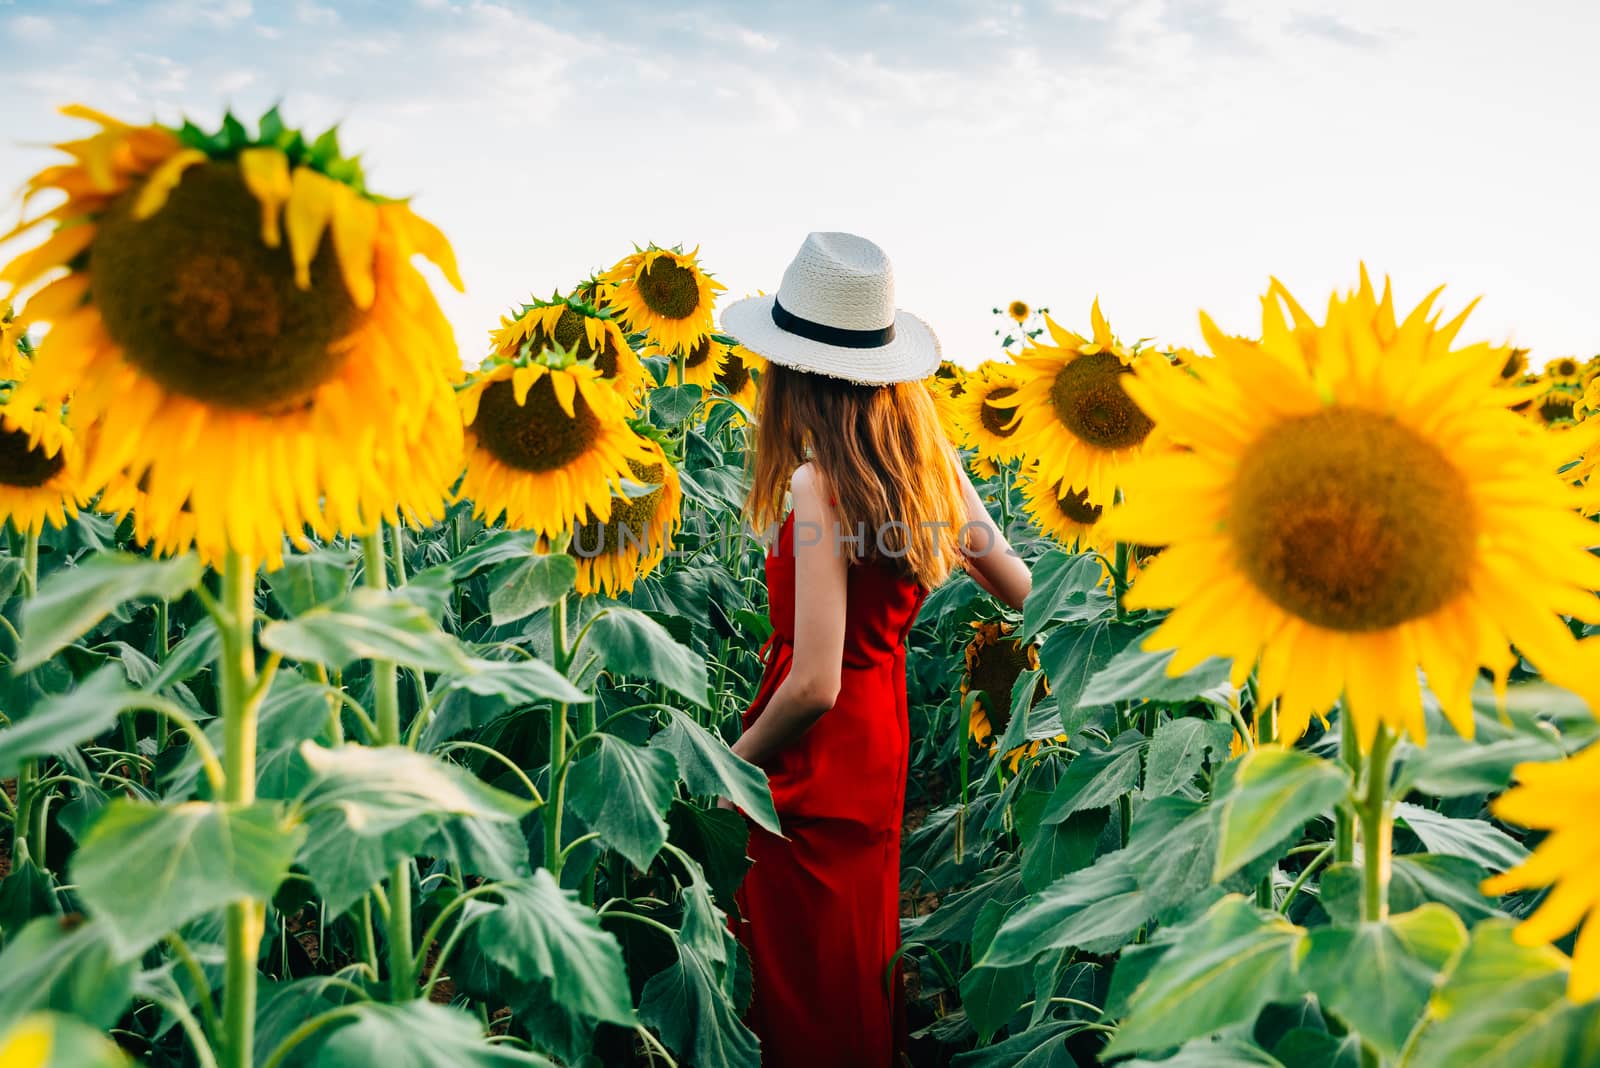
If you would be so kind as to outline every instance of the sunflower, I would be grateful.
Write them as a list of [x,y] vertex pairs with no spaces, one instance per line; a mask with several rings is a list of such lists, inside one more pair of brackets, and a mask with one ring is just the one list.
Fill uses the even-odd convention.
[[947,438],[953,443],[961,443],[963,436],[956,419],[954,401],[965,391],[967,372],[958,365],[945,361],[934,374],[922,381],[933,401],[942,428]]
[[967,460],[967,466],[972,475],[981,480],[988,480],[998,478],[1001,469],[993,460],[973,453]]
[[1545,763],[1523,763],[1515,769],[1517,783],[1490,805],[1496,817],[1510,823],[1548,832],[1523,864],[1483,882],[1482,892],[1495,896],[1521,890],[1553,886],[1538,908],[1514,930],[1514,939],[1522,945],[1533,946],[1555,941],[1582,924],[1574,948],[1568,991],[1571,1000],[1584,1003],[1600,994],[1600,898],[1593,874],[1600,866],[1600,841],[1593,833],[1593,815],[1600,803],[1600,745],[1592,745],[1568,759]]
[[38,534],[46,523],[59,530],[89,499],[82,491],[82,452],[71,431],[64,425],[58,410],[41,409],[14,395],[0,406],[0,516],[21,534]]
[[[735,402],[745,413],[754,413],[757,395],[757,379],[766,367],[765,359],[741,345],[735,344],[725,348],[722,366],[714,380],[716,392],[714,398]],[[736,424],[741,424],[745,421],[742,413],[734,417]]]
[[25,324],[16,320],[8,306],[0,316],[0,380],[17,381],[27,377],[30,366],[31,347],[28,342]]
[[670,352],[689,351],[713,330],[712,307],[717,293],[726,289],[698,267],[698,249],[686,254],[675,249],[661,249],[652,245],[625,258],[601,277],[611,287],[605,299],[631,332],[648,332],[660,349]]
[[1025,302],[1018,300],[1014,300],[1007,305],[1006,314],[1018,324],[1025,322],[1032,313],[1030,306]]
[[1557,358],[1546,364],[1543,372],[1549,381],[1557,385],[1578,385],[1583,372],[1583,365],[1574,357],[1566,356]]
[[1091,502],[1084,491],[1069,488],[1064,491],[1059,481],[1049,481],[1041,477],[1037,465],[1024,470],[1019,483],[1025,509],[1042,531],[1066,548],[1081,551],[1105,551],[1106,545],[1097,528],[1103,509],[1102,505]]
[[1529,349],[1524,348],[1511,348],[1500,373],[1501,379],[1506,382],[1518,382],[1527,370]]
[[475,514],[491,525],[504,515],[507,525],[554,537],[583,523],[610,521],[613,495],[622,495],[624,483],[634,477],[629,461],[654,464],[660,455],[627,424],[627,404],[593,366],[576,362],[574,354],[548,350],[536,356],[526,353],[513,358],[494,356],[472,375],[459,397],[467,430],[467,462],[457,496],[474,501]]
[[614,383],[622,394],[631,401],[639,396],[646,384],[647,373],[619,325],[610,315],[574,297],[566,298],[556,295],[548,301],[530,300],[514,318],[504,318],[500,328],[491,334],[491,343],[496,354],[507,357],[515,356],[525,344],[536,356],[549,347],[556,346],[573,353],[579,361],[591,361],[604,378]]
[[1559,428],[1567,426],[1578,421],[1577,405],[1581,398],[1576,392],[1559,386],[1555,386],[1546,390],[1537,396],[1527,412],[1538,424],[1551,428]]
[[678,474],[658,443],[646,439],[644,445],[653,458],[647,462],[630,457],[627,461],[635,495],[612,495],[609,519],[601,522],[592,515],[574,529],[567,551],[579,562],[576,589],[580,595],[598,591],[612,596],[631,590],[638,579],[650,573],[661,561],[681,523],[682,494]]
[[1091,500],[1104,502],[1112,500],[1123,466],[1142,451],[1155,423],[1127,394],[1124,384],[1139,358],[1115,340],[1096,300],[1092,310],[1093,338],[1088,340],[1063,328],[1046,315],[1046,323],[1053,345],[1033,343],[1017,356],[1018,389],[996,407],[1016,409],[1019,419],[1012,441],[1017,452],[1038,460],[1043,478],[1086,489]]
[[[658,353],[669,357],[675,366],[681,361],[683,373],[683,385],[693,384],[701,388],[703,394],[709,394],[718,378],[722,375],[730,353],[729,347],[717,341],[711,334],[707,333],[684,349],[671,351],[658,348]],[[668,370],[667,385],[677,385],[676,368]]]
[[196,528],[194,512],[187,502],[175,509],[156,509],[149,507],[147,494],[133,481],[121,474],[113,476],[99,495],[95,510],[111,515],[118,522],[131,521],[133,539],[159,557],[177,555],[194,543]]
[[[1023,670],[1037,670],[1039,666],[1037,645],[1009,637],[1014,628],[1004,621],[975,621],[971,624],[975,634],[964,650],[966,669],[959,689],[964,702],[970,693],[978,691],[970,706],[968,731],[973,740],[992,754],[1010,722],[1013,686]],[[1013,772],[1022,759],[1038,752],[1045,739],[1037,739],[1004,754]],[[1048,681],[1043,680],[1034,693],[1033,704],[1049,693]],[[1066,741],[1066,735],[1057,735],[1054,741]]]
[[[450,329],[412,258],[424,254],[459,288],[453,257],[443,235],[400,203],[370,196],[357,162],[342,158],[331,132],[309,143],[269,111],[253,137],[230,115],[220,133],[130,125],[78,106],[64,113],[96,123],[100,132],[59,146],[72,160],[35,174],[23,194],[63,193],[65,202],[24,222],[14,234],[54,222],[53,235],[0,270],[0,284],[15,294],[64,266],[67,272],[30,297],[20,320],[52,322],[23,390],[40,403],[73,396],[70,418],[83,444],[86,490],[123,478],[139,486],[150,529],[183,530],[205,561],[218,564],[229,550],[276,565],[286,537],[304,546],[308,529],[322,535],[367,533],[384,518],[426,521],[442,516],[450,479],[459,471],[461,434],[450,393],[460,360]],[[176,516],[185,509],[193,515],[192,530]]]
[[956,439],[976,451],[979,457],[1007,463],[1019,456],[1019,422],[1015,408],[1002,404],[1018,394],[1019,379],[1014,366],[994,361],[987,361],[966,377],[960,394],[950,399],[952,420],[960,436]]
[[1333,298],[1317,338],[1314,368],[1271,295],[1264,303],[1264,341],[1244,344],[1223,334],[1203,315],[1201,325],[1216,356],[1183,371],[1155,361],[1141,367],[1129,390],[1187,451],[1147,456],[1129,472],[1129,498],[1101,520],[1109,536],[1168,548],[1148,564],[1126,597],[1129,608],[1173,608],[1145,647],[1178,650],[1167,670],[1177,675],[1212,655],[1233,658],[1236,687],[1259,660],[1259,702],[1281,697],[1282,734],[1292,739],[1343,695],[1362,747],[1369,747],[1381,722],[1426,741],[1417,674],[1419,665],[1457,731],[1472,736],[1471,689],[1481,664],[1503,678],[1513,663],[1512,644],[1554,681],[1593,696],[1596,685],[1575,668],[1579,650],[1560,614],[1600,621],[1600,560],[1587,552],[1596,530],[1573,512],[1577,494],[1554,473],[1557,460],[1551,439],[1506,410],[1498,380],[1506,351],[1483,343],[1452,349],[1460,318],[1440,327],[1431,296],[1398,325],[1388,291],[1380,302],[1364,272],[1357,292]]

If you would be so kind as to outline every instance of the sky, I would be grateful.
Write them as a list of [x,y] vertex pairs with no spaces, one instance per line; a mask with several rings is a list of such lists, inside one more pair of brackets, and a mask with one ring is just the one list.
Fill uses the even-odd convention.
[[1197,346],[1201,308],[1232,333],[1256,333],[1260,295],[1276,275],[1311,308],[1355,282],[1361,261],[1410,302],[1443,283],[1448,311],[1482,297],[1464,336],[1530,346],[1533,361],[1600,351],[1600,140],[1594,133],[1600,4],[1580,0],[1060,0],[1039,3],[629,2],[178,0],[166,3],[0,0],[1,192],[53,160],[47,145],[82,132],[54,108],[75,101],[133,120],[217,122],[225,106],[252,117],[278,102],[290,123],[317,130],[338,123],[346,150],[362,152],[371,189],[407,197],[452,238],[468,288],[464,296],[439,288],[467,364],[478,361],[502,312],[531,294],[547,296],[647,242],[694,247],[732,297],[773,288],[809,230],[852,230],[884,246],[895,264],[898,304],[931,322],[949,357],[970,365],[998,353],[996,306],[1021,298],[1083,332],[1096,295],[1119,336]]

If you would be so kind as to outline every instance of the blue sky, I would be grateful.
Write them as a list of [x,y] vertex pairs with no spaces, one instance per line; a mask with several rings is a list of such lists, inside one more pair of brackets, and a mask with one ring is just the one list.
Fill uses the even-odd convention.
[[408,195],[453,238],[469,289],[443,299],[470,363],[503,309],[533,291],[544,294],[618,258],[636,242],[695,244],[732,296],[774,286],[807,230],[851,229],[882,243],[896,262],[900,303],[930,319],[951,357],[974,363],[994,350],[992,307],[1019,296],[1080,327],[1096,294],[1119,334],[1194,344],[1199,307],[1236,332],[1251,332],[1268,276],[1275,273],[1313,305],[1352,281],[1362,258],[1410,300],[1443,281],[1453,307],[1482,294],[1475,333],[1534,347],[1535,359],[1600,350],[1593,249],[1600,245],[1591,64],[1600,6],[1576,0],[1510,5],[1468,0],[1068,0],[1051,3],[524,3],[478,0],[366,3],[181,0],[163,4],[0,1],[0,33],[10,44],[1,74],[0,187],[13,188],[51,157],[41,146],[76,133],[52,108],[76,100],[130,118],[214,122],[225,103],[251,115],[280,100],[289,121],[313,128],[341,122],[346,147],[363,150],[374,189]]

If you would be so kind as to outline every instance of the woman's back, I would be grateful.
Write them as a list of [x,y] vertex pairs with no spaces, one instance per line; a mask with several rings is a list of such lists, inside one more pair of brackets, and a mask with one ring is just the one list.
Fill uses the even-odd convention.
[[[927,592],[915,577],[899,573],[888,560],[852,563],[847,572],[846,624],[843,657],[845,668],[864,668],[875,664],[892,663],[907,637]],[[785,520],[766,558],[770,620],[775,634],[792,644],[794,636],[795,606],[795,540],[797,536],[831,538],[832,533],[803,529],[798,535],[792,512]]]

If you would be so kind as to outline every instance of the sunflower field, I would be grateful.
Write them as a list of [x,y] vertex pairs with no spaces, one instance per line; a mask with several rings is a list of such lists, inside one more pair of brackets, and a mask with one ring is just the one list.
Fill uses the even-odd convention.
[[[741,519],[761,360],[717,328],[718,285],[693,249],[646,245],[584,280],[533,279],[467,372],[431,286],[461,283],[447,238],[402,202],[375,193],[333,132],[308,138],[270,111],[252,126],[137,125],[73,106],[89,132],[31,180],[0,271],[0,512],[0,1064],[2,1068],[603,1065],[757,1068],[748,961],[731,931],[750,821],[781,831],[763,773],[731,753],[768,638],[761,535]],[[1599,805],[1600,590],[1600,361],[1559,357],[1530,372],[1527,352],[1478,339],[1438,293],[1405,310],[1364,271],[1316,315],[1273,281],[1257,324],[1201,322],[1208,352],[1121,341],[1096,301],[1082,334],[1020,301],[998,309],[1000,351],[974,368],[948,363],[925,385],[985,499],[1035,574],[1020,614],[960,574],[927,599],[908,650],[913,745],[902,870],[902,958],[916,1066],[1580,1066],[1600,1063]]]

